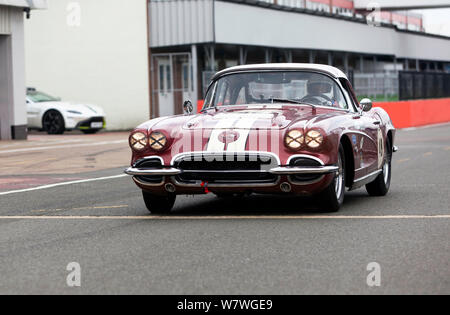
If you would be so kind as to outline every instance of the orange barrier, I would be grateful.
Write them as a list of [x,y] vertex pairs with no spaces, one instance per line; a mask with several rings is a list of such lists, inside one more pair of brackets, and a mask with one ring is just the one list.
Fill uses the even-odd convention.
[[[395,127],[400,129],[405,128],[422,126],[434,124],[450,122],[450,98],[446,98],[442,99],[414,100],[411,101],[385,102],[374,103],[374,107],[380,107],[386,110],[390,116]],[[197,107],[198,112],[202,109],[204,102],[203,100],[198,100]]]
[[450,98],[446,98],[444,99],[438,99],[418,100],[394,102],[385,102],[375,103],[374,106],[384,108],[390,116],[396,128],[404,128],[415,127],[434,124],[450,122]]
[[204,100],[198,100],[197,105],[197,112],[200,112],[202,109],[204,104]]

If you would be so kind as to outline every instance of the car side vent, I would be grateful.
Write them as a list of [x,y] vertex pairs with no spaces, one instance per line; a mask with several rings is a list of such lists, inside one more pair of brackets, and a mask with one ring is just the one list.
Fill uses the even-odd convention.
[[[319,167],[323,165],[318,161],[313,159],[301,157],[293,159],[290,163],[290,166],[303,167]],[[302,174],[300,175],[295,175],[290,177],[293,182],[306,183],[312,182],[320,179],[323,175],[319,174]]]
[[[158,169],[162,168],[163,164],[162,166],[161,160],[157,159],[147,159],[136,162],[135,167],[141,169]],[[153,184],[161,184],[164,180],[163,176],[137,176],[137,179],[143,182]]]

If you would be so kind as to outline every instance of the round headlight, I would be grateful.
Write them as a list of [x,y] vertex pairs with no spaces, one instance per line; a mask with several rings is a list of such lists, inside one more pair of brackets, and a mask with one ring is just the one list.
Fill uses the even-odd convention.
[[157,151],[159,151],[164,150],[167,144],[167,139],[165,135],[163,133],[159,132],[154,132],[150,134],[149,139],[149,144],[151,149]]
[[317,148],[321,146],[323,142],[324,138],[322,134],[318,131],[314,130],[312,130],[308,132],[305,139],[307,145],[311,148]]
[[285,145],[289,148],[293,150],[297,150],[301,148],[302,144],[303,144],[305,139],[304,138],[303,132],[298,130],[292,130],[286,134],[285,141]]
[[142,132],[137,132],[133,134],[132,134],[129,141],[130,143],[130,147],[135,150],[137,151],[141,151],[145,149],[148,143],[147,135]]

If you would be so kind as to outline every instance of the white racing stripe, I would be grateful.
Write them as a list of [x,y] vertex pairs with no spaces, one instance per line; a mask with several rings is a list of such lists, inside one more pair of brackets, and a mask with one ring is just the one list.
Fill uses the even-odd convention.
[[[229,129],[233,127],[237,120],[236,117],[230,116],[225,116],[221,117],[217,117],[221,119],[219,121],[214,128],[214,129],[211,134],[210,137],[207,148],[208,153],[209,152],[220,152],[224,151],[225,145],[226,144],[221,141],[220,142],[219,136],[223,131]],[[221,115],[216,115],[219,116]]]
[[269,118],[274,116],[266,114],[263,116],[255,114],[256,115],[244,114],[246,115],[238,114],[220,114],[216,116],[219,120],[219,121],[212,132],[208,143],[207,150],[209,152],[221,152],[225,151],[225,143],[221,142],[219,138],[221,133],[227,130],[238,130],[239,134],[239,139],[235,142],[228,144],[226,151],[229,152],[241,152],[245,151],[246,146],[249,135],[252,128],[254,124],[258,119],[263,118]]
[[255,117],[251,117],[251,116],[239,120],[236,124],[234,128],[238,129],[239,135],[238,141],[228,144],[227,151],[230,152],[244,152],[246,148],[246,146],[251,129],[254,124],[257,120],[259,118]]
[[100,142],[84,143],[80,144],[60,145],[53,146],[39,147],[25,148],[9,150],[4,150],[0,151],[0,154],[12,153],[25,152],[34,151],[51,150],[64,149],[78,147],[98,146],[100,145],[119,144],[126,143],[129,141],[127,140],[117,140],[115,141],[106,141]]
[[121,178],[129,176],[125,174],[121,174],[119,175],[96,178],[87,179],[74,181],[64,182],[53,184],[40,186],[26,189],[16,190],[12,191],[0,192],[0,196],[5,195],[10,195],[12,194],[28,192],[40,190],[53,188],[63,186],[85,183],[98,181],[107,180]]

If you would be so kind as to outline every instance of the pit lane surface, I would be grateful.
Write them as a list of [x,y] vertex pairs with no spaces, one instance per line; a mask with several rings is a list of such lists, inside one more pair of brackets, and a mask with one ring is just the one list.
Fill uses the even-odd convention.
[[[0,293],[69,294],[93,293],[154,294],[277,294],[334,293],[343,294],[450,293],[450,125],[399,132],[397,141],[400,151],[394,156],[391,193],[386,197],[370,198],[364,190],[348,193],[344,207],[338,214],[318,213],[313,200],[278,196],[255,196],[234,200],[221,200],[211,195],[178,198],[173,215],[167,219],[148,215],[139,191],[127,176],[84,182],[88,178],[102,178],[120,175],[123,167],[94,168],[89,172],[50,175],[82,182],[67,185],[15,193],[10,186],[0,190],[9,194],[0,195]],[[80,288],[68,288],[66,266],[71,262],[78,262],[82,269],[82,282]],[[367,266],[372,261],[381,265],[381,287],[371,287],[366,284]],[[115,156],[124,150],[121,143],[107,143],[112,146]],[[14,152],[0,155],[0,159],[7,157]]]

